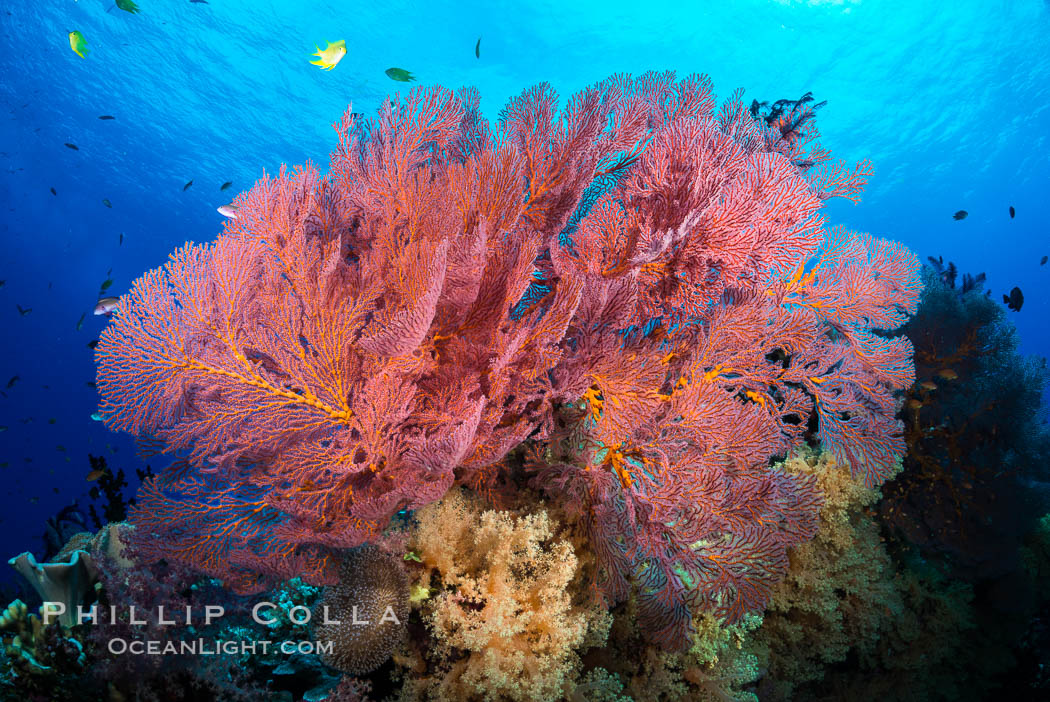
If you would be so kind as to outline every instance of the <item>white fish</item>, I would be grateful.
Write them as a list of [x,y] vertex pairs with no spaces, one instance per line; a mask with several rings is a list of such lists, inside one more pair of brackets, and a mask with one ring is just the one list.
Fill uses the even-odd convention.
[[117,308],[118,302],[118,298],[114,297],[104,297],[98,300],[93,312],[95,316],[112,314]]
[[237,219],[237,213],[239,208],[237,206],[230,204],[224,205],[217,208],[217,211],[225,217],[233,219]]

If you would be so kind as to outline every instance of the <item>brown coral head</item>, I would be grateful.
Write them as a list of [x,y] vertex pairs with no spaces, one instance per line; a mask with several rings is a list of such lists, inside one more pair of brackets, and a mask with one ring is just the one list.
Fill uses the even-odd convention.
[[401,563],[393,556],[373,546],[364,546],[351,550],[341,565],[340,582],[327,588],[314,610],[311,620],[314,624],[314,636],[320,645],[321,659],[328,666],[353,675],[365,674],[381,666],[390,656],[403,637],[409,611],[408,582]]

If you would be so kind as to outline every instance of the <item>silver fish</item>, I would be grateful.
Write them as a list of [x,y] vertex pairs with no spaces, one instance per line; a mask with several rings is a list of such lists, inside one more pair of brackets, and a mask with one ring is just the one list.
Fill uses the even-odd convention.
[[118,302],[118,298],[114,297],[104,297],[98,300],[93,312],[95,316],[112,314],[117,308]]
[[239,208],[237,206],[230,204],[224,205],[217,208],[217,211],[225,217],[233,219],[237,219],[237,213]]

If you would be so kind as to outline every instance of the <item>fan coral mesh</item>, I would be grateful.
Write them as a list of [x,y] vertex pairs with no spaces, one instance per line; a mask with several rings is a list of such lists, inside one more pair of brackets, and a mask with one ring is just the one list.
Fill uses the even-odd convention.
[[312,582],[330,582],[341,550],[376,541],[395,514],[437,501],[455,484],[487,492],[522,465],[507,456],[524,443],[531,456],[526,469],[551,496],[579,507],[603,565],[595,587],[607,601],[622,601],[634,587],[652,638],[671,648],[685,646],[698,607],[735,620],[761,606],[787,567],[786,548],[813,536],[820,499],[812,478],[770,470],[769,459],[800,445],[814,417],[822,444],[871,486],[889,476],[904,448],[893,395],[913,380],[910,343],[887,334],[914,311],[920,287],[916,257],[897,243],[826,226],[820,208],[829,196],[855,199],[871,168],[831,166],[811,127],[787,134],[752,117],[736,93],[719,108],[706,77],[653,73],[636,78],[616,75],[572,97],[560,114],[550,85],[535,86],[510,102],[494,126],[480,117],[478,92],[422,88],[384,104],[374,121],[346,112],[327,176],[308,166],[265,178],[235,200],[239,213],[213,245],[186,245],[124,295],[97,348],[102,413],[108,426],[145,436],[182,459],[146,486],[133,515],[144,554],[194,566],[241,592],[260,591],[269,579],[300,575]]

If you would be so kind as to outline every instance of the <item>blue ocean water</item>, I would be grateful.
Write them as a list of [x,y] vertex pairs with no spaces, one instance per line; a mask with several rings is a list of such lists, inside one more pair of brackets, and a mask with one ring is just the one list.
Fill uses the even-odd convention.
[[[744,0],[720,3],[614,2],[341,3],[282,0],[142,0],[138,15],[121,11],[109,0],[66,0],[50,3],[5,3],[0,12],[0,93],[3,109],[0,149],[3,255],[0,265],[0,312],[6,339],[0,352],[0,501],[0,555],[38,548],[43,519],[89,491],[87,453],[106,456],[112,467],[134,473],[133,443],[89,418],[96,406],[91,342],[105,323],[91,314],[103,280],[114,280],[107,294],[119,294],[183,242],[212,240],[223,226],[217,207],[283,163],[326,162],[336,136],[331,126],[351,102],[357,112],[372,113],[386,95],[408,89],[383,74],[391,65],[411,70],[421,84],[478,87],[486,115],[493,119],[508,98],[539,82],[548,81],[563,98],[613,73],[668,69],[709,74],[720,98],[742,87],[747,101],[797,98],[807,91],[826,103],[817,121],[826,146],[848,163],[869,158],[876,171],[859,205],[833,201],[827,211],[830,221],[903,241],[921,257],[942,255],[967,273],[985,272],[994,298],[1019,285],[1027,299],[1021,313],[1011,313],[1026,353],[1046,355],[1050,349],[1050,267],[1038,263],[1050,250],[1046,189],[1050,181],[1047,134],[1050,123],[1050,6],[1040,0],[935,2]],[[349,54],[329,73],[309,64],[314,45],[345,38]],[[82,32],[91,52],[83,59],[69,50],[69,31]],[[961,208],[970,213],[962,222],[951,218]]]

